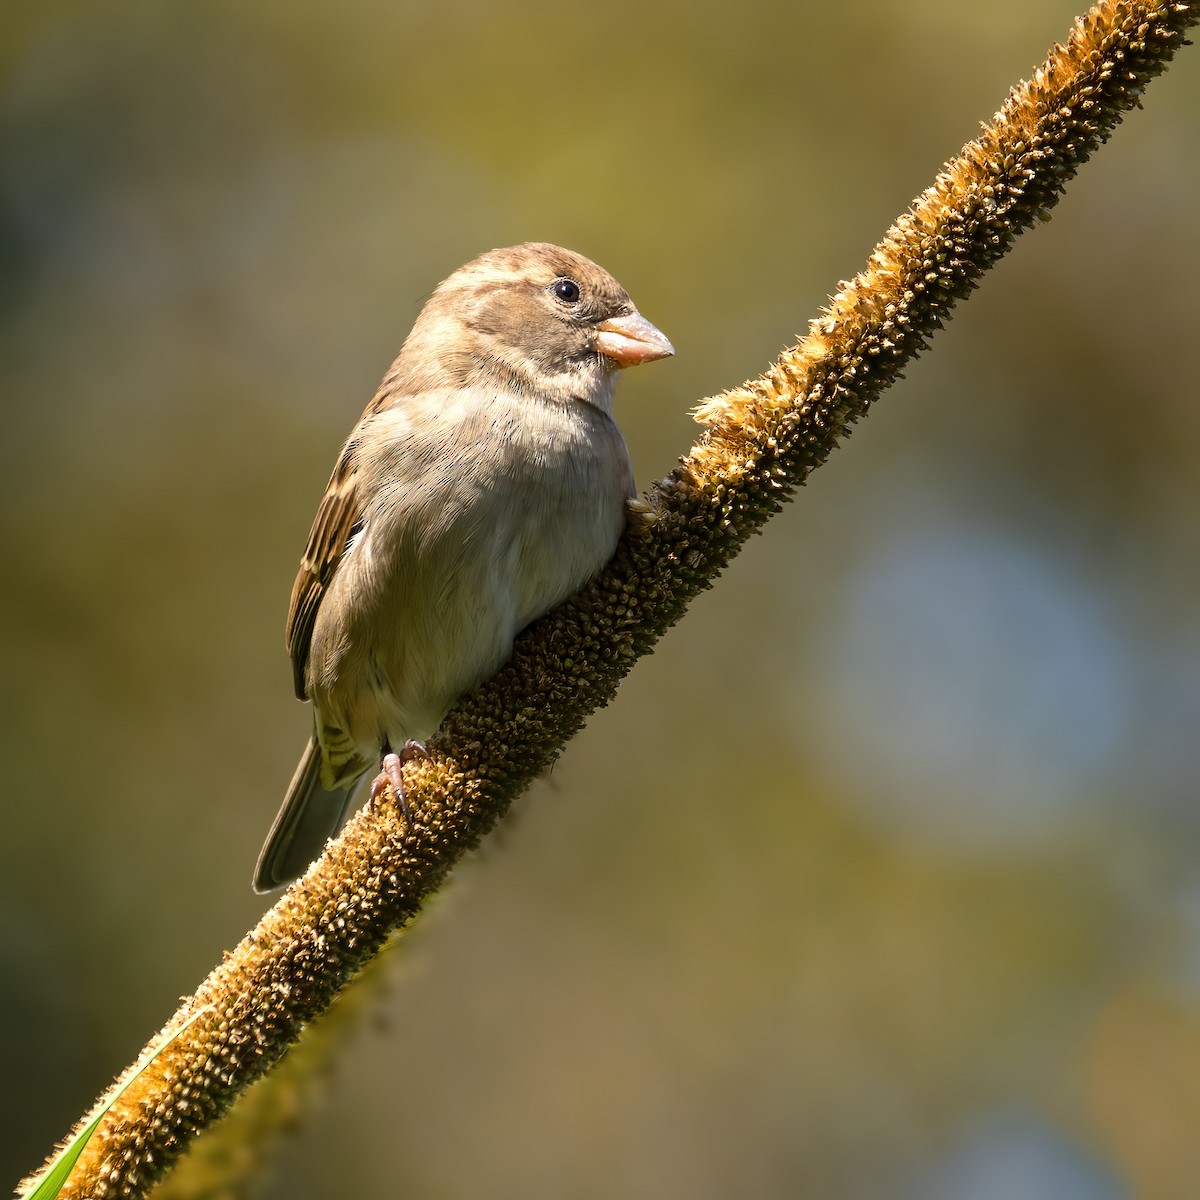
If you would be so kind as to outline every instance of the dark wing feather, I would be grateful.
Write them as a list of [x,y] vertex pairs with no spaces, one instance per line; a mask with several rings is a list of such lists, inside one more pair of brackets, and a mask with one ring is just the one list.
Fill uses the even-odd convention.
[[319,507],[293,588],[286,627],[286,645],[292,659],[296,694],[301,701],[307,699],[305,674],[315,620],[324,593],[350,540],[362,525],[363,499],[357,483],[357,436],[364,422],[395,402],[394,367],[365,410],[353,435],[341,453]]
[[328,584],[351,538],[362,521],[361,504],[356,484],[357,466],[352,443],[343,450],[319,507],[292,591],[286,630],[286,644],[292,659],[296,694],[301,699],[308,699],[305,679],[306,667],[316,615]]

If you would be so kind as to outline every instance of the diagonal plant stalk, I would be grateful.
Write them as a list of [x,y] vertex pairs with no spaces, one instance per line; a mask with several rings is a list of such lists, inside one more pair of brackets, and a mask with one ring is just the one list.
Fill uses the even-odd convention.
[[1028,81],[1016,87],[981,136],[963,149],[888,232],[856,279],[844,285],[797,345],[785,351],[764,376],[702,403],[696,414],[707,430],[678,466],[639,503],[613,561],[584,589],[521,636],[509,665],[454,710],[430,745],[431,759],[411,767],[407,823],[389,802],[357,815],[304,878],[292,887],[174,1014],[164,1032],[170,1033],[204,1005],[210,1007],[115,1102],[77,1164],[63,1197],[140,1197],[251,1082],[266,1073],[395,931],[407,923],[455,864],[506,812],[513,798],[542,773],[591,712],[608,702],[626,673],[830,452],[1018,235],[1053,207],[1063,187],[1172,57],[1197,17],[1200,0],[1099,0]]

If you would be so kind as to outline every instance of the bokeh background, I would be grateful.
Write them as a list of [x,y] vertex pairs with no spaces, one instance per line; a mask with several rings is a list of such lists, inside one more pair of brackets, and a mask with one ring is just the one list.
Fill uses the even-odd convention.
[[[253,1189],[262,1198],[362,1195],[473,1198],[813,1196],[934,1200],[1167,1198],[1200,1195],[1200,413],[1196,361],[1200,252],[1200,51],[1189,49],[1070,188],[1051,223],[1026,235],[906,378],[647,660],[407,939],[371,1012],[335,1053],[322,1096]],[[562,241],[607,265],[676,344],[678,357],[624,377],[617,404],[643,484],[665,473],[694,437],[690,404],[761,370],[863,259],[887,225],[1067,29],[1082,0],[803,2],[385,3],[8,0],[0,40],[0,639],[4,830],[0,845],[0,1160],[13,1181],[39,1158],[264,908],[248,887],[253,860],[308,729],[292,694],[281,628],[297,559],[335,453],[434,283],[483,248],[531,238]]]

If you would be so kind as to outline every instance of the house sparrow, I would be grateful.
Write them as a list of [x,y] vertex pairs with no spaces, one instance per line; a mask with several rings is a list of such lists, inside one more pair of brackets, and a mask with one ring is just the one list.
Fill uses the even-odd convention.
[[495,672],[509,656],[517,633],[577,589],[612,557],[634,484],[628,450],[610,412],[616,369],[674,354],[668,339],[640,314],[620,284],[594,262],[554,244],[530,243],[487,252],[445,279],[425,305],[398,356],[340,454],[316,516],[291,597],[286,633],[298,697],[313,701],[314,731],[256,864],[254,889],[269,891],[300,875],[341,825],[358,780],[377,767],[373,796],[390,781],[403,804],[402,765],[438,727],[453,702]]

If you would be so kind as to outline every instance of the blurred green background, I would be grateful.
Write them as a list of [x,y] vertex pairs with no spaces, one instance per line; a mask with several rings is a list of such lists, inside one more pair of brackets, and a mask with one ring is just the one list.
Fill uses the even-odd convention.
[[[325,1097],[260,1185],[261,1197],[600,1198],[848,1197],[852,1200],[1103,1200],[1200,1194],[1200,411],[1196,368],[1200,169],[1200,51],[1188,49],[1070,188],[1052,223],[1029,234],[831,462],[672,631],[409,937],[376,1014],[338,1054]],[[678,358],[623,377],[616,403],[643,485],[666,472],[695,435],[689,405],[762,369],[864,258],[889,223],[1066,30],[1081,0],[641,3],[175,3],[8,2],[0,38],[0,515],[5,833],[0,842],[0,1152],[8,1178],[29,1170],[265,907],[248,887],[254,858],[307,732],[281,638],[297,558],[335,453],[435,282],[483,249],[530,238],[561,241],[601,261],[675,342]]]

